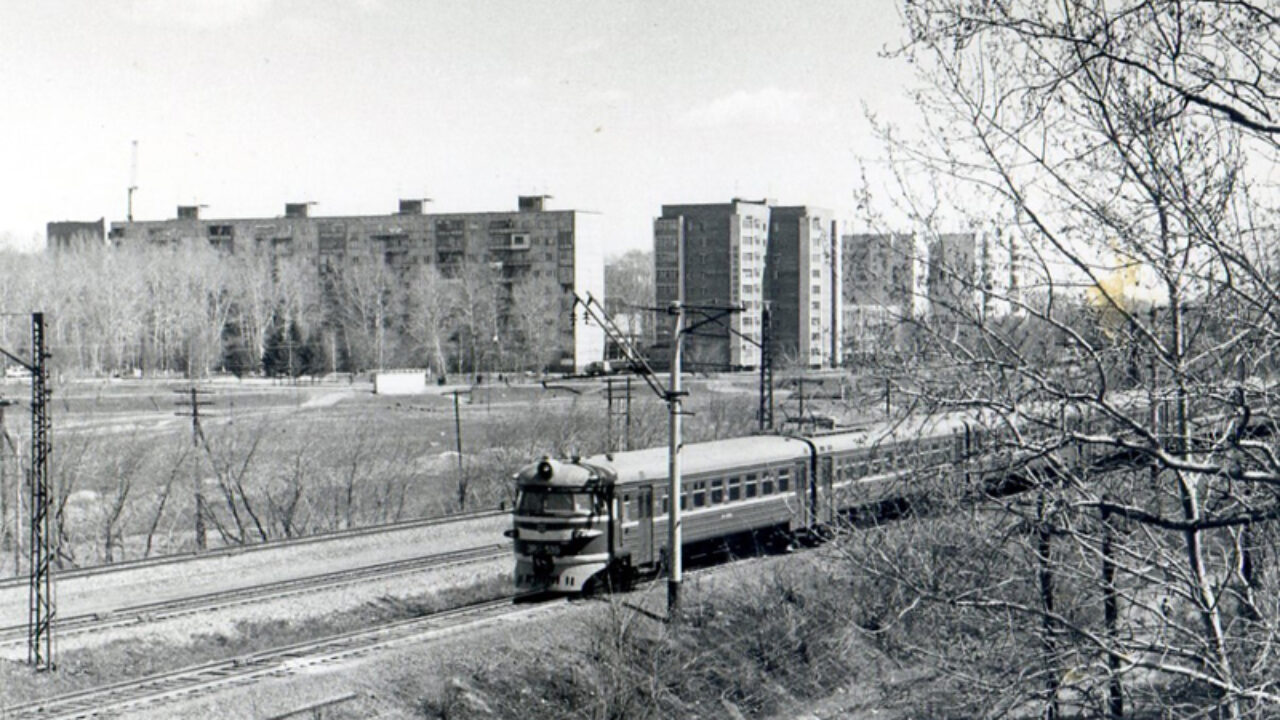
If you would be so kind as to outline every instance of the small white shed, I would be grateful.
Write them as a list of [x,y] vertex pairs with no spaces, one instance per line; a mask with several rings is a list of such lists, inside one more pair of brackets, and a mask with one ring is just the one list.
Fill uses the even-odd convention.
[[374,393],[382,395],[411,395],[425,393],[427,385],[427,371],[423,369],[401,369],[397,370],[382,370],[374,373]]

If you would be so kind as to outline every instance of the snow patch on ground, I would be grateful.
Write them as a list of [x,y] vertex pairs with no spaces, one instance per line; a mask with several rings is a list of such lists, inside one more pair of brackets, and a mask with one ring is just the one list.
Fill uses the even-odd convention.
[[352,393],[348,391],[346,392],[336,392],[328,393],[315,397],[309,399],[300,406],[303,408],[318,408],[334,406],[343,400],[349,397]]

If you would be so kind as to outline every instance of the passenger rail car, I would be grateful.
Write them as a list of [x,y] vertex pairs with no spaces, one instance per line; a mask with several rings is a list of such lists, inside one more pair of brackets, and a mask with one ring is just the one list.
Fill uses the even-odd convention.
[[[902,485],[912,471],[956,463],[980,443],[978,437],[956,419],[935,420],[890,432],[847,431],[806,437],[765,435],[689,444],[681,452],[682,543],[687,546],[773,531],[794,534],[813,532],[832,522],[843,511],[903,495]],[[637,578],[657,573],[665,563],[668,541],[668,449],[663,447],[563,461],[545,457],[516,473],[518,495],[509,536],[514,540],[516,585],[521,591],[582,592],[601,582],[626,585]]]

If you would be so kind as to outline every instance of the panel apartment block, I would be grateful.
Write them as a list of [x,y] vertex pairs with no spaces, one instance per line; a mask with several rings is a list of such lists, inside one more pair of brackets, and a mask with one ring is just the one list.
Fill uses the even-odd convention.
[[931,315],[940,322],[949,322],[971,320],[977,317],[981,301],[982,278],[979,272],[978,259],[979,251],[975,234],[971,233],[938,234],[930,239],[928,258],[928,296]]
[[778,356],[802,367],[821,368],[838,364],[839,355],[832,351],[839,347],[839,324],[835,321],[836,276],[833,272],[839,252],[835,238],[831,211],[824,209],[802,206],[776,206],[771,208],[770,228],[768,242],[765,296],[770,303],[773,346]]
[[347,263],[377,258],[406,275],[415,267],[434,264],[446,278],[455,275],[467,263],[485,262],[497,269],[507,284],[526,278],[554,279],[561,290],[560,329],[561,369],[580,371],[590,362],[603,358],[604,336],[602,328],[574,320],[573,293],[604,298],[604,243],[598,214],[572,210],[546,210],[544,196],[519,197],[518,210],[468,213],[423,213],[423,200],[401,200],[398,213],[384,215],[312,217],[307,203],[288,203],[283,216],[273,218],[203,219],[197,206],[180,206],[177,219],[111,223],[109,242],[116,245],[135,243],[166,244],[200,241],[229,253],[253,251],[268,253],[274,258],[294,255],[314,259],[320,268],[337,268]]
[[46,249],[52,251],[77,250],[103,247],[105,243],[105,220],[101,218],[95,221],[55,221],[46,223]]
[[[720,307],[740,306],[744,309],[725,318],[722,325],[710,323],[685,340],[685,357],[688,368],[710,370],[751,368],[759,365],[764,295],[764,275],[769,229],[770,207],[766,201],[755,202],[736,199],[732,202],[716,204],[663,205],[662,216],[654,222],[655,299],[660,307],[681,299],[689,306]],[[659,320],[657,331],[658,344],[669,347],[672,326]],[[665,363],[668,358],[655,356],[655,362]]]
[[897,346],[901,326],[921,312],[924,274],[921,270],[922,254],[913,235],[907,234],[846,234],[841,237],[842,282],[841,287],[845,352],[856,356],[894,350]]

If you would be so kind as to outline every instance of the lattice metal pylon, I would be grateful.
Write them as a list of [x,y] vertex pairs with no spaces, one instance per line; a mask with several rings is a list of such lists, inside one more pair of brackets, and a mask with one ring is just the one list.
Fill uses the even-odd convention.
[[48,402],[49,395],[45,324],[43,313],[33,313],[32,318],[32,453],[30,465],[30,543],[29,547],[30,573],[28,640],[28,662],[37,670],[51,670],[55,667],[53,649],[53,623],[56,612],[53,579],[53,565],[57,552],[53,516],[55,504],[50,491],[49,459],[51,450]]
[[771,315],[769,305],[766,301],[762,310],[762,335],[761,345],[759,407],[758,415],[760,432],[765,432],[771,430],[774,424],[774,410],[771,323]]

